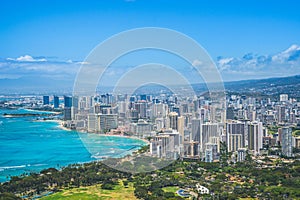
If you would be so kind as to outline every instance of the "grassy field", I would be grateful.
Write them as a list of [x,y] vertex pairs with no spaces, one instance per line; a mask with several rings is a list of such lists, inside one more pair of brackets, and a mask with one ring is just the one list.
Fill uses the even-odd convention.
[[133,200],[137,198],[134,195],[134,189],[132,183],[129,183],[128,187],[124,187],[123,183],[119,181],[119,185],[114,186],[114,190],[109,190],[101,189],[101,185],[90,186],[64,190],[60,192],[41,198],[41,200],[69,200],[73,199],[78,200],[107,200],[105,199],[122,200],[124,199]]
[[177,192],[176,194],[177,190],[179,190],[179,187],[175,186],[171,186],[169,187],[165,187],[161,189],[165,192],[171,192],[175,194],[176,196]]

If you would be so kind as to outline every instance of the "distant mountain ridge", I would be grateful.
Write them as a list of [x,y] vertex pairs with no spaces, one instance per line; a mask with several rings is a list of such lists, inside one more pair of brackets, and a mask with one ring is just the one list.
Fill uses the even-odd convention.
[[[236,81],[224,82],[225,90],[226,88],[227,93],[250,94],[265,95],[269,96],[283,94],[281,93],[289,94],[289,97],[300,98],[300,75],[294,75],[296,76],[283,77],[279,77],[262,79],[244,80]],[[72,92],[73,82],[74,80],[69,79],[67,80],[58,80],[51,77],[41,77],[31,76],[29,77],[24,77],[16,79],[0,79],[0,94],[23,93],[38,93],[43,92],[47,93],[63,91],[64,92]],[[198,92],[205,92],[207,88],[205,83],[201,83],[199,84],[193,84],[193,88]]]
[[227,82],[224,83],[225,87],[228,92],[243,93],[258,93],[264,95],[270,95],[289,94],[290,97],[299,98],[300,98],[300,75],[294,75],[296,76],[282,77],[278,77],[263,79],[246,80]]
[[6,78],[4,79],[0,79],[0,94],[5,94],[22,93],[20,94],[37,93],[51,91],[51,92],[62,91],[71,90],[71,89],[73,85],[73,80],[58,80],[50,77],[32,76],[28,76],[26,77],[22,77],[15,79],[10,79]]

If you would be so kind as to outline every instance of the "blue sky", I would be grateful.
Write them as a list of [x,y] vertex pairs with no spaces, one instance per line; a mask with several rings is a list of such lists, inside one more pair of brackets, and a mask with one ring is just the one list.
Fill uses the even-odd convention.
[[[51,66],[60,71],[58,66],[62,63],[64,72],[69,70],[65,68],[69,64],[70,71],[74,74],[78,68],[77,63],[83,60],[96,45],[112,35],[129,29],[141,27],[162,27],[177,30],[193,38],[206,49],[222,70],[224,80],[232,80],[253,78],[250,72],[258,67],[262,72],[260,77],[277,76],[276,71],[283,70],[285,65],[292,66],[288,73],[278,73],[282,75],[290,75],[297,74],[299,70],[300,34],[300,2],[293,0],[278,1],[270,0],[236,1],[230,0],[226,1],[208,0],[199,1],[143,0],[82,1],[44,0],[38,1],[32,0],[20,1],[22,0],[1,1],[0,12],[0,78],[16,78],[26,74],[35,75],[39,73],[39,69],[50,73]],[[294,59],[292,64],[290,57],[285,57],[286,60],[274,61],[274,57],[285,53],[291,53]],[[265,74],[271,69],[275,74]],[[245,54],[252,55],[249,63],[249,56],[245,58]],[[244,73],[238,73],[242,67]],[[41,66],[47,66],[45,71]],[[32,68],[28,72],[27,67]],[[233,71],[236,75],[230,75]],[[275,70],[272,66],[277,66]]]

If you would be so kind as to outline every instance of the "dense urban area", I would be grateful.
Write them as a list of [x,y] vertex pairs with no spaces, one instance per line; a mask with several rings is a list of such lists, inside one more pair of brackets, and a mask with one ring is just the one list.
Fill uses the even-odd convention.
[[[109,167],[101,162],[93,162],[80,165],[76,164],[60,169],[51,168],[35,173],[14,177],[8,182],[1,184],[0,191],[0,199],[28,198],[59,199],[69,195],[68,191],[75,195],[84,195],[84,191],[94,190],[92,199],[98,198],[100,194],[113,194],[108,191],[121,191],[129,195],[127,199],[175,199],[190,198],[217,199],[262,198],[266,199],[283,198],[300,198],[300,161],[300,103],[298,97],[291,97],[285,93],[269,96],[245,95],[237,93],[227,93],[224,107],[214,104],[207,94],[191,96],[173,94],[162,90],[153,94],[135,94],[131,95],[123,94],[114,95],[109,93],[90,96],[66,96],[50,95],[13,97],[8,95],[0,104],[3,109],[17,109],[21,107],[36,110],[57,111],[59,113],[48,115],[36,115],[40,120],[59,119],[63,126],[68,129],[98,134],[117,135],[139,138],[145,140],[148,144],[133,154],[135,158],[131,160],[131,156],[118,159],[107,158],[105,162],[120,166],[121,171]],[[171,161],[166,165],[161,165],[156,162]],[[134,162],[139,159],[144,162]],[[129,173],[133,171],[140,173]],[[113,197],[119,199],[123,197]]]

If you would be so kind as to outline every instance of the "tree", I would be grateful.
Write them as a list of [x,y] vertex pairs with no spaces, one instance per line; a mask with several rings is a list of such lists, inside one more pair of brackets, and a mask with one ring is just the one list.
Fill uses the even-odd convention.
[[229,157],[227,146],[225,142],[220,142],[220,163],[221,167],[227,166],[228,165],[228,161]]
[[144,186],[137,186],[134,191],[134,194],[137,198],[142,199],[148,199],[149,197],[148,191],[146,187]]
[[15,194],[5,192],[5,193],[0,194],[0,200],[21,200],[21,198],[14,195]]
[[112,190],[114,186],[112,184],[108,183],[104,183],[101,185],[101,189],[110,190]]
[[171,198],[175,197],[174,193],[172,192],[165,192],[164,195],[164,197],[168,199]]
[[127,180],[125,180],[123,181],[124,187],[128,187],[128,185],[129,181]]
[[249,153],[249,149],[248,151],[247,149],[245,158],[246,164],[251,165],[253,164],[253,160],[251,154]]

